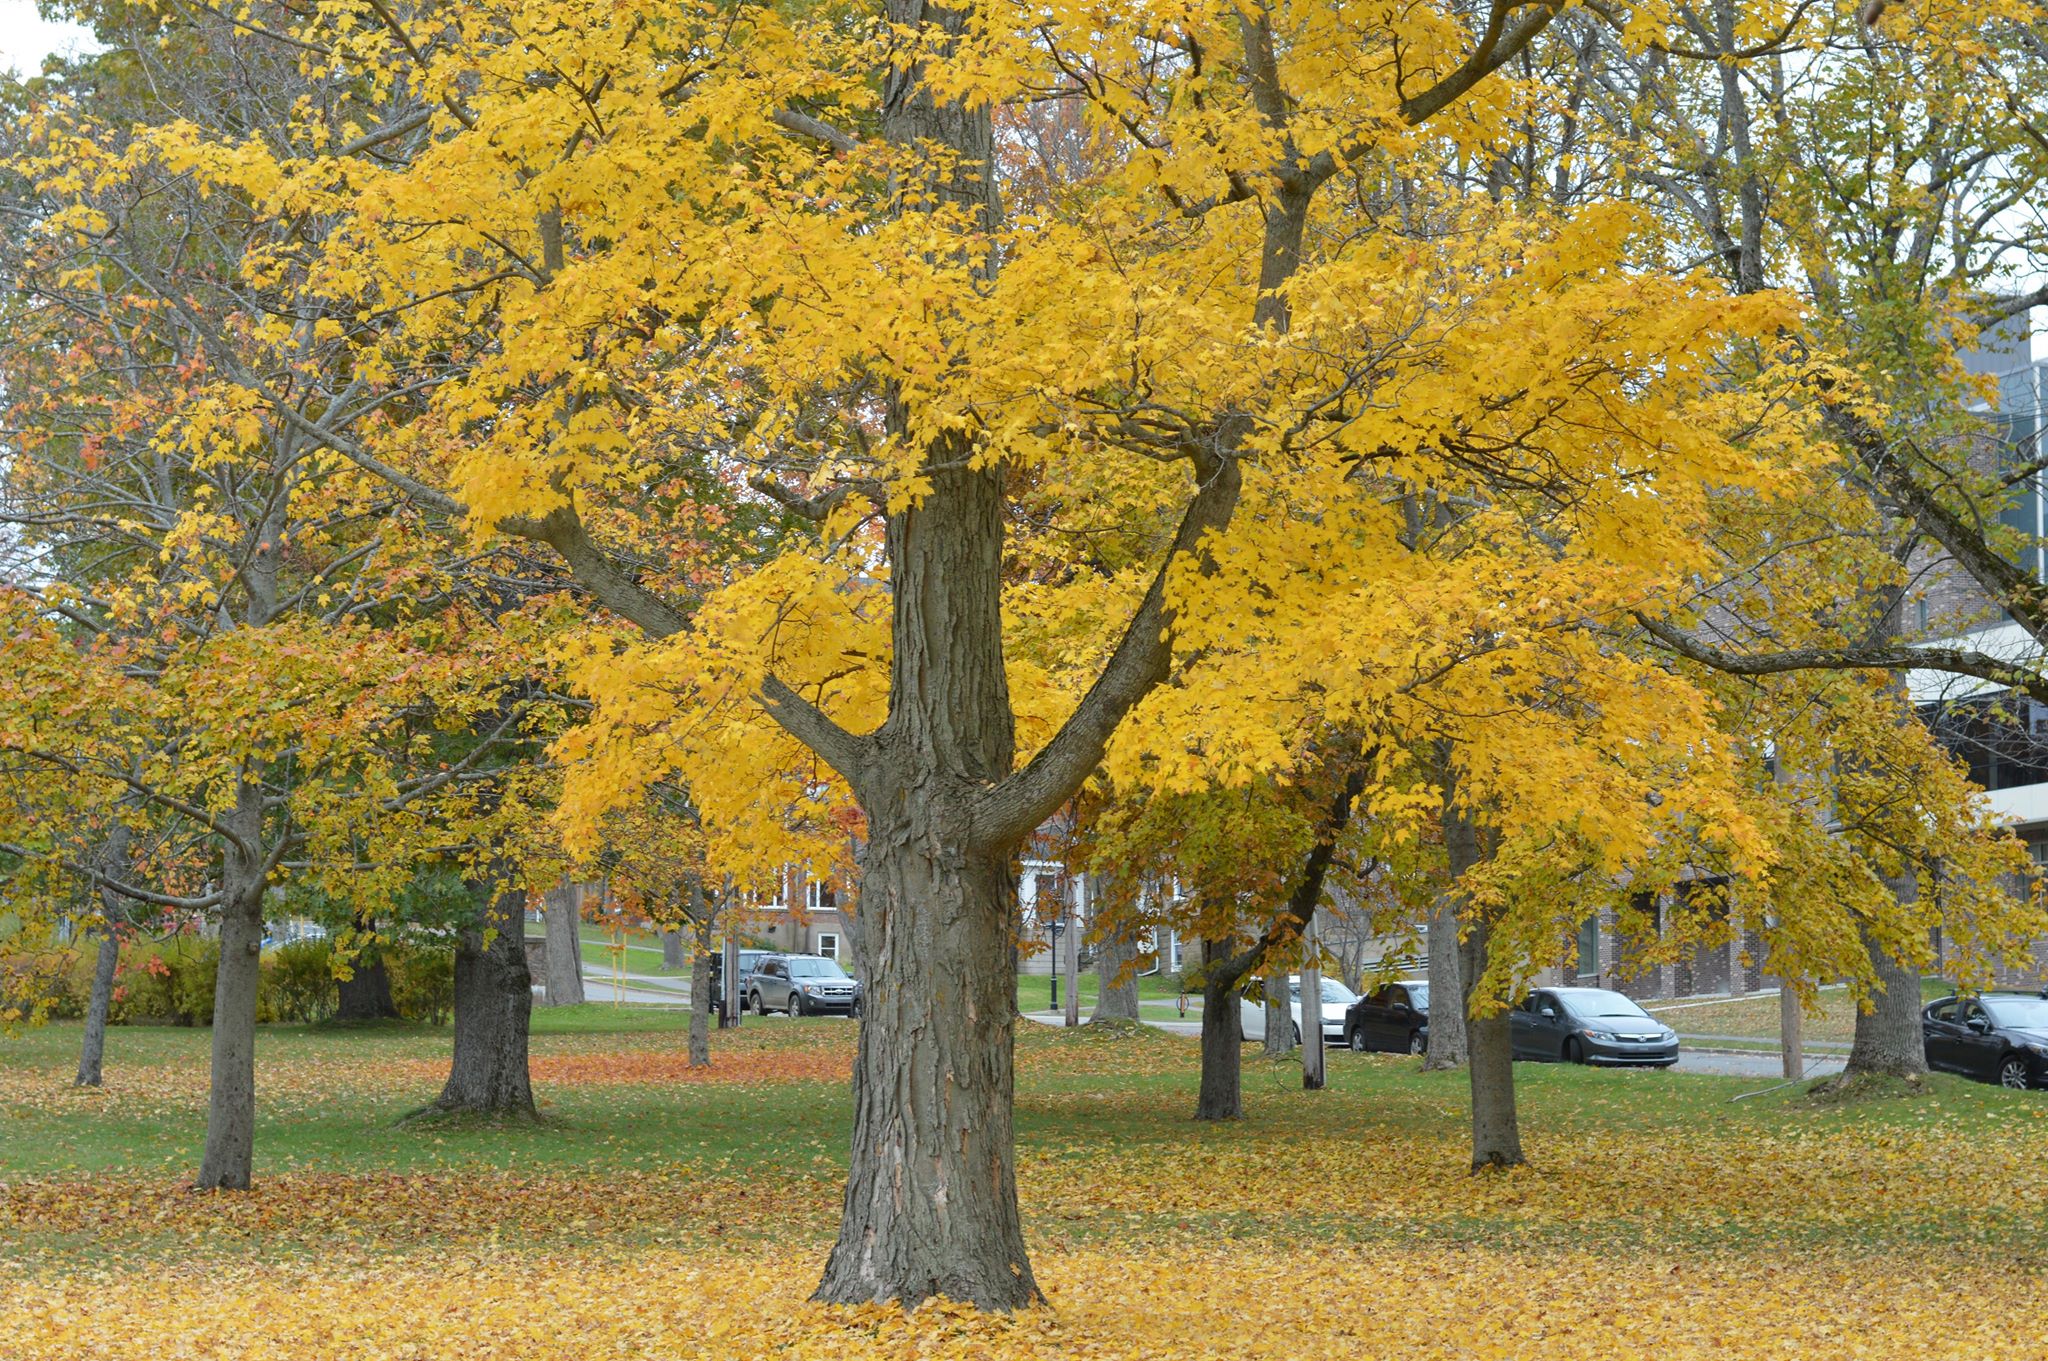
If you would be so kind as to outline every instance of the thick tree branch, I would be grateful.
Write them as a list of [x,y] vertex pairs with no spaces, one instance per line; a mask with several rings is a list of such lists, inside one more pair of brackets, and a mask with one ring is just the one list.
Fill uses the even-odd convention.
[[94,887],[132,900],[170,908],[190,910],[206,910],[219,905],[223,897],[220,891],[193,897],[183,897],[162,893],[118,880],[86,863],[24,847],[15,843],[0,842],[0,852],[16,855],[25,860],[48,860],[92,883]]
[[1367,779],[1367,762],[1355,760],[1339,791],[1334,795],[1317,832],[1317,839],[1306,858],[1301,875],[1284,906],[1259,937],[1247,949],[1211,967],[1204,984],[1207,996],[1234,991],[1248,973],[1259,967],[1274,948],[1302,931],[1321,902],[1328,872],[1335,860],[1338,841],[1347,827]]
[[1667,650],[1727,674],[1752,677],[1815,670],[1928,670],[1970,676],[2024,692],[2048,703],[2048,675],[2021,663],[2004,661],[1973,649],[1886,644],[1857,647],[1787,649],[1768,653],[1742,653],[1711,643],[1665,622],[1637,612],[1634,616],[1641,628]]
[[1148,691],[1168,677],[1171,660],[1172,612],[1166,601],[1167,578],[1183,555],[1195,553],[1204,534],[1227,526],[1238,500],[1242,473],[1229,453],[1207,453],[1195,464],[1202,481],[1188,506],[1170,548],[1117,647],[1092,686],[1062,728],[1027,765],[984,793],[972,815],[973,836],[985,842],[1009,841],[1030,832],[1063,802],[1100,760],[1112,731]]

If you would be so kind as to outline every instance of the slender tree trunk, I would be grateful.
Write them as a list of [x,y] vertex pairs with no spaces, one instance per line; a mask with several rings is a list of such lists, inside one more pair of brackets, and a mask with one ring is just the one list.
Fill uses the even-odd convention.
[[566,877],[543,896],[545,980],[543,985],[548,1006],[579,1005],[585,1001],[580,944],[582,889]]
[[418,1114],[461,1112],[537,1120],[530,1084],[527,1044],[533,993],[523,939],[525,892],[504,870],[476,923],[461,932],[456,949],[454,987],[453,1052],[449,1076],[438,1099]]
[[[98,1087],[102,1085],[105,1038],[118,964],[119,949],[118,924],[125,914],[126,903],[111,889],[103,886],[99,890],[103,920],[96,955],[93,982],[88,1001],[79,1065],[74,1085]],[[129,871],[128,856],[129,830],[116,819],[99,854],[104,873],[126,875]]]
[[1467,1019],[1462,1003],[1465,994],[1460,967],[1460,951],[1455,900],[1447,893],[1429,919],[1427,931],[1429,997],[1427,1050],[1423,1064],[1424,1070],[1449,1070],[1463,1065],[1467,1059]]
[[[392,994],[390,974],[380,946],[372,941],[359,950],[351,965],[351,977],[338,982],[337,1019],[344,1022],[369,1022],[396,1018],[398,1014]],[[371,932],[376,928],[374,919],[358,915],[354,923],[358,932]]]
[[1076,874],[1072,880],[1072,894],[1069,921],[1063,940],[1063,959],[1062,970],[1067,991],[1065,1000],[1064,1025],[1069,1028],[1079,1027],[1080,1021],[1080,1006],[1078,987],[1080,978],[1079,949],[1087,903],[1086,876]]
[[[701,879],[692,875],[689,889],[691,916],[690,928],[694,941],[690,994],[690,1019],[688,1037],[689,1064],[693,1067],[710,1066],[708,1040],[711,1014],[708,1002],[714,961],[713,916],[706,908]],[[678,930],[671,933],[680,942],[683,933]]]
[[238,787],[235,807],[225,818],[241,842],[228,841],[223,854],[219,944],[213,1015],[208,1119],[202,1163],[196,1184],[201,1189],[247,1190],[252,1182],[255,1109],[255,1047],[263,905],[267,879],[263,861],[262,786],[246,779]]
[[1783,1075],[1789,1082],[1804,1077],[1803,1035],[1803,1015],[1799,1001],[1788,980],[1781,978],[1779,1000]]
[[[1201,1075],[1195,1119],[1208,1121],[1241,1119],[1242,1113],[1241,1061],[1243,1044],[1238,991],[1212,974],[1204,982],[1201,1039]],[[1229,954],[1229,941],[1209,941],[1204,943],[1205,959],[1211,966],[1220,964]]]
[[679,971],[686,962],[685,940],[682,930],[672,927],[663,929],[660,934],[663,956],[662,966],[665,971]]
[[87,1007],[79,1067],[75,1079],[75,1086],[102,1086],[105,1039],[112,996],[118,965],[119,945],[117,928],[110,918],[100,929],[92,986]]
[[1270,970],[1262,981],[1263,993],[1264,1034],[1261,1053],[1268,1058],[1284,1058],[1294,1050],[1294,1028],[1288,996],[1289,991],[1288,976],[1284,969]]
[[1024,1244],[1016,1195],[1012,1122],[1015,975],[1009,927],[1015,910],[1008,852],[952,853],[924,831],[872,801],[860,899],[867,969],[853,1080],[853,1141],[840,1232],[815,1298],[836,1303],[899,1301],[909,1306],[937,1294],[986,1308],[1009,1309],[1041,1300]]
[[[1896,961],[1866,930],[1862,937],[1878,981],[1878,990],[1871,999],[1873,1010],[1857,1012],[1851,1051],[1842,1078],[1882,1075],[1912,1078],[1927,1074],[1921,1013],[1920,981],[1917,971]],[[1891,883],[1901,903],[1909,901],[1917,889],[1912,875]]]
[[1321,1090],[1325,1084],[1324,1049],[1322,1024],[1320,947],[1315,919],[1312,913],[1303,932],[1303,964],[1301,972],[1301,1037],[1304,1090]]
[[[1090,1020],[1094,1022],[1135,1022],[1140,1019],[1139,988],[1136,972],[1138,952],[1132,924],[1128,916],[1114,909],[1100,918],[1108,923],[1101,933],[1097,955],[1098,1000]],[[1107,901],[1097,884],[1097,904]]]
[[[1504,1008],[1487,1017],[1468,1019],[1469,1067],[1472,1110],[1472,1170],[1521,1165],[1526,1161],[1520,1141],[1513,1072],[1511,1020]],[[1488,930],[1483,923],[1472,926],[1462,951],[1461,964],[1465,978],[1478,980],[1485,971]]]

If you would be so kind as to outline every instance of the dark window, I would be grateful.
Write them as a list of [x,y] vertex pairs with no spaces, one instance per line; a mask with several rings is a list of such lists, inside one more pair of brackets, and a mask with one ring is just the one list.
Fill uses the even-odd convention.
[[1406,989],[1401,987],[1395,987],[1388,990],[1387,1002],[1388,1006],[1404,1006],[1409,1005],[1409,997]]
[[1957,1001],[1951,998],[1937,1003],[1929,1008],[1928,1014],[1931,1019],[1951,1024],[1956,1018]]
[[1581,977],[1596,976],[1599,972],[1599,946],[1600,936],[1598,915],[1589,918],[1580,925],[1577,942],[1577,957],[1576,974]]

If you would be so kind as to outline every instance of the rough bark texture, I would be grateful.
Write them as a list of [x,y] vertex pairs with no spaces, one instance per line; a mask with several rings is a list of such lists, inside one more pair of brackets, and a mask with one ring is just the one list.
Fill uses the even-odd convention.
[[235,808],[223,818],[236,835],[225,842],[222,865],[223,902],[220,911],[219,957],[215,988],[207,1129],[201,1167],[196,1184],[201,1189],[248,1189],[252,1181],[255,1101],[254,1058],[262,931],[262,903],[267,881],[262,842],[263,818],[261,786],[245,780],[238,789]]
[[475,924],[462,931],[457,942],[454,982],[453,1051],[449,1076],[439,1097],[423,1113],[476,1113],[523,1119],[537,1119],[530,1086],[528,1039],[532,994],[523,938],[525,892],[507,878],[491,886],[492,895]]
[[1304,964],[1301,976],[1301,1034],[1303,1085],[1306,1090],[1321,1090],[1325,1084],[1324,1052],[1322,1023],[1320,962],[1313,956],[1317,948],[1311,919],[1309,937],[1304,946],[1311,954]]
[[[1521,1165],[1526,1162],[1519,1135],[1513,1072],[1511,1020],[1503,1008],[1488,1017],[1468,1019],[1468,1034],[1473,1170]],[[1482,977],[1486,968],[1488,931],[1483,922],[1471,925],[1461,948],[1460,964],[1463,977],[1475,981]],[[1469,1012],[1475,989],[1468,984],[1464,998]]]
[[1423,1065],[1426,1070],[1448,1070],[1462,1065],[1467,1060],[1467,1027],[1465,1013],[1457,1000],[1464,997],[1461,973],[1455,900],[1447,893],[1429,919],[1427,931],[1428,965],[1427,975],[1432,1003],[1428,1019],[1428,1046]]
[[[396,1018],[398,1014],[392,994],[390,974],[380,947],[373,942],[360,949],[351,965],[351,977],[338,982],[337,1019],[344,1022],[369,1022]],[[358,917],[355,923],[357,931],[374,931],[375,921]]]
[[831,1302],[918,1301],[937,1295],[1004,1310],[1041,1300],[1024,1246],[1016,1195],[1012,1122],[1015,971],[1009,946],[1012,887],[1008,854],[946,855],[922,817],[882,820],[871,802],[871,837],[864,856],[861,900],[868,964],[853,1081],[853,1147],[839,1236],[815,1297]]
[[689,1064],[693,1067],[710,1066],[708,1041],[711,1013],[705,1002],[710,993],[714,955],[707,943],[695,952],[692,963],[688,1041]]
[[96,953],[93,981],[86,1012],[80,1062],[74,1085],[99,1087],[103,1082],[103,1061],[108,1017],[118,964],[119,945],[116,927],[110,919],[102,928]]
[[1803,1036],[1803,1014],[1797,997],[1788,981],[1780,980],[1780,995],[1781,1045],[1784,1077],[1788,1080],[1798,1080],[1804,1076]]
[[[1898,963],[1865,931],[1864,942],[1880,987],[1871,1000],[1873,1010],[1857,1012],[1851,1051],[1842,1077],[1846,1079],[1866,1075],[1917,1077],[1927,1073],[1920,1011],[1922,1005],[1918,973]],[[1901,901],[1908,901],[1916,890],[1913,878],[1893,882],[1893,889]]]
[[1067,927],[1062,940],[1062,970],[1066,992],[1063,1021],[1069,1029],[1080,1025],[1079,983],[1080,979],[1080,943],[1086,912],[1086,889],[1085,876],[1075,875],[1072,885],[1072,903]]
[[543,896],[545,980],[545,999],[548,1006],[579,1005],[585,1001],[580,946],[582,890],[566,878]]
[[[1136,967],[1138,951],[1127,916],[1113,911],[1105,918],[1109,923],[1102,934],[1097,953],[1098,999],[1089,1022],[1136,1022],[1139,1018],[1139,988]],[[1107,901],[1098,888],[1098,903]]]
[[1195,1120],[1235,1120],[1242,1117],[1241,1060],[1242,1037],[1239,1013],[1239,990],[1226,980],[1220,966],[1230,950],[1228,941],[1209,941],[1204,944],[1205,959],[1212,966],[1204,982],[1201,1040],[1201,1072]]

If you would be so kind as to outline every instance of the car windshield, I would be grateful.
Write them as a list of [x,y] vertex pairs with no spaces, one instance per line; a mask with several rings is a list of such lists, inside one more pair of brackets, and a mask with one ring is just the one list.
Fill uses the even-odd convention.
[[2025,997],[1984,997],[1979,1000],[1999,1026],[2010,1028],[2048,1031],[2048,999]]
[[849,977],[836,961],[824,958],[806,958],[793,958],[789,962],[789,970],[792,977],[844,979]]
[[[1324,1006],[1335,1005],[1347,1006],[1358,1000],[1357,996],[1341,983],[1329,978],[1323,978],[1321,982],[1321,998]],[[1292,999],[1298,1002],[1301,994],[1300,981],[1298,977],[1290,980],[1290,992]]]
[[1609,990],[1599,989],[1566,994],[1564,998],[1567,1007],[1574,1015],[1587,1019],[1646,1021],[1654,1020],[1643,1009],[1625,995]]

